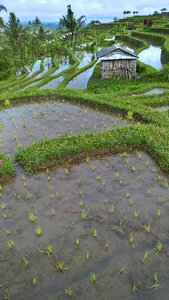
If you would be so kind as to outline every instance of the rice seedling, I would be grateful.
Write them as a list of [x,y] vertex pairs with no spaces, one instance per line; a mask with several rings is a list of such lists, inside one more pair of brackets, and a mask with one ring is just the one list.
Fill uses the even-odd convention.
[[56,210],[54,208],[50,208],[49,215],[51,216],[55,216],[56,214]]
[[44,249],[46,250],[42,250],[38,248],[39,252],[45,254],[47,254],[50,259],[51,255],[52,253],[53,255],[54,250],[51,244],[50,244]]
[[118,273],[118,277],[123,274],[126,274],[127,273],[126,268],[125,266],[122,266],[119,271]]
[[28,267],[29,263],[29,259],[27,255],[25,256],[23,256],[21,261],[24,266],[27,267]]
[[147,261],[150,257],[149,252],[147,251],[145,251],[143,257],[143,262]]
[[71,297],[75,297],[74,296],[73,290],[69,287],[70,288],[64,289],[65,296]]
[[113,230],[121,235],[124,235],[125,234],[125,230],[123,229],[125,229],[125,225],[126,223],[122,220],[120,220],[119,224],[112,227]]
[[63,260],[62,262],[60,262],[56,264],[55,265],[55,269],[53,270],[57,270],[63,273],[68,270],[69,270],[69,268],[65,266],[65,264]]
[[136,210],[134,212],[134,218],[138,218],[139,214],[139,212],[140,211]]
[[77,237],[75,240],[75,244],[77,248],[79,248],[80,242],[80,241]]
[[159,240],[156,245],[156,254],[157,254],[161,252],[164,246]]
[[108,210],[109,214],[113,214],[115,211],[115,207],[113,203],[112,205],[108,207]]
[[93,237],[96,238],[98,237],[98,234],[96,229],[94,227],[91,232]]
[[149,223],[148,225],[144,224],[143,227],[146,233],[150,233],[151,229],[151,225]]
[[154,289],[156,289],[154,290],[164,287],[159,283],[158,274],[157,272],[154,272],[152,276],[153,278],[153,284],[149,286],[146,287],[146,288],[151,290]]
[[36,236],[41,236],[42,234],[42,230],[41,226],[38,225],[35,230],[35,233],[38,235]]
[[6,246],[7,244],[7,249],[10,250],[15,247],[15,243],[13,239],[11,239],[7,241]]
[[135,237],[134,239],[134,234],[132,232],[129,236],[129,242],[132,247],[134,247]]
[[107,238],[105,241],[105,248],[108,249],[110,242]]
[[138,291],[138,288],[136,282],[134,282],[132,288],[131,292],[132,292],[133,295],[136,295]]
[[86,220],[88,215],[87,211],[83,210],[81,212],[81,220],[84,221]]
[[161,214],[161,210],[159,209],[157,209],[156,216],[157,219],[160,218]]
[[136,172],[137,171],[137,167],[135,165],[131,165],[129,169],[133,172]]
[[33,223],[37,221],[37,217],[34,213],[30,212],[29,212],[28,216],[28,220]]
[[84,202],[82,198],[79,203],[80,207],[83,208],[84,206]]
[[12,233],[11,229],[4,228],[6,229],[4,229],[6,234],[7,235],[11,235]]
[[89,277],[90,281],[95,284],[97,284],[98,283],[96,274],[95,273],[91,273]]
[[36,277],[33,277],[32,282],[33,286],[36,286],[38,283],[38,281]]
[[0,206],[1,209],[3,210],[7,209],[7,204],[5,203],[1,203]]
[[90,260],[88,259],[92,256],[91,255],[89,251],[86,251],[86,260]]

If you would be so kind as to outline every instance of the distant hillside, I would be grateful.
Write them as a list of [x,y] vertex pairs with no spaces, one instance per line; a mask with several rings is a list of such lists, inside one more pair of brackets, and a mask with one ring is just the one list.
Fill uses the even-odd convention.
[[[54,29],[58,29],[59,27],[59,22],[51,22],[45,21],[47,22],[42,22],[42,25],[47,28]],[[23,26],[27,26],[28,24],[28,22],[23,22],[25,21],[21,22],[21,23]]]

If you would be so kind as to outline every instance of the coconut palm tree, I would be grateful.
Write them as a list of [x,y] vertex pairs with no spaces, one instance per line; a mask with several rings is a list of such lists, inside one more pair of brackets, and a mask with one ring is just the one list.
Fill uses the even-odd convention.
[[7,11],[7,10],[5,6],[4,5],[0,5],[0,13],[3,9],[6,13]]
[[[3,11],[7,12],[7,10],[5,6],[4,5],[0,5],[0,12]],[[4,25],[3,20],[0,16],[0,27],[3,27]]]
[[84,25],[86,18],[84,15],[80,16],[77,20],[76,17],[75,18],[74,13],[71,8],[71,5],[68,5],[67,8],[67,14],[66,16],[62,16],[62,18],[60,18],[60,22],[59,23],[60,27],[67,30],[71,35],[72,40],[73,40],[75,31],[80,29]]

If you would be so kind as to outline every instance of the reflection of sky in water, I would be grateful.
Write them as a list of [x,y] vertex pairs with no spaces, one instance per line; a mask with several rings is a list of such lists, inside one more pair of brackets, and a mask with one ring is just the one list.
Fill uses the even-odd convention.
[[32,76],[33,73],[40,70],[41,60],[37,60],[33,66],[31,72],[26,76],[28,77]]
[[152,45],[148,48],[144,50],[139,53],[139,60],[144,63],[149,65],[158,70],[160,70],[162,68],[161,59],[161,47],[153,46]]
[[50,75],[52,76],[57,74],[63,71],[68,68],[71,64],[69,55],[65,55],[67,56],[63,56],[59,58],[58,57],[57,63],[59,64],[59,68],[53,73]]
[[89,80],[93,73],[93,71],[95,67],[96,64],[93,64],[95,65],[81,73],[75,77],[70,81],[69,82],[66,87],[67,88],[85,89],[87,88],[87,85]]
[[80,62],[79,66],[78,64],[78,69],[83,67],[91,63],[92,57],[93,55],[90,51],[89,53],[85,51],[78,51],[80,52],[76,52],[75,54],[77,58]]

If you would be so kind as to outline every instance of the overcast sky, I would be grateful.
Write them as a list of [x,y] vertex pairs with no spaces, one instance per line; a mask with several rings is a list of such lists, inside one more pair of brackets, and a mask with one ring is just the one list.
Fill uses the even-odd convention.
[[[66,14],[68,4],[72,4],[72,9],[77,17],[84,15],[86,16],[88,21],[92,19],[96,19],[104,21],[111,21],[115,17],[122,18],[124,10],[129,10],[133,11],[138,10],[140,14],[151,14],[156,10],[160,12],[163,7],[169,8],[169,4],[167,7],[168,0],[132,0],[79,0],[81,1],[74,0],[70,1],[64,0],[32,0],[0,0],[0,4],[5,5],[9,13],[10,12],[14,12],[19,19],[23,21],[33,20],[37,16],[43,21],[59,21],[59,17]],[[7,22],[9,14],[3,13],[1,11],[1,15],[6,22]]]

